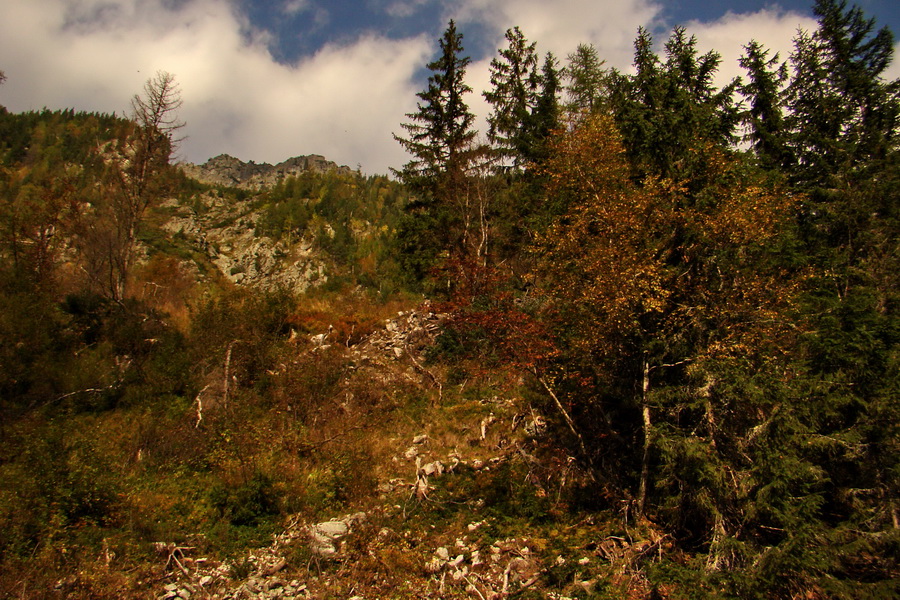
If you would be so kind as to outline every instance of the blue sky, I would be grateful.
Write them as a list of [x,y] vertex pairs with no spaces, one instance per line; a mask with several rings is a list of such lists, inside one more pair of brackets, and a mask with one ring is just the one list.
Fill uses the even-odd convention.
[[[438,37],[446,25],[444,17],[452,3],[431,1],[401,2],[390,0],[333,0],[329,1],[297,0],[242,0],[240,4],[252,22],[274,33],[273,55],[280,61],[290,62],[309,54],[328,42],[351,40],[366,31],[373,30],[396,40],[425,32]],[[675,25],[696,21],[713,22],[730,13],[753,13],[776,6],[788,12],[812,16],[813,0],[783,0],[775,2],[768,0],[667,0],[655,3],[661,8],[652,28],[658,34],[664,36]],[[895,0],[859,0],[855,3],[872,16],[878,18],[880,25],[887,25],[900,34],[900,3]],[[479,33],[477,24],[466,23],[473,31],[468,32],[472,53],[493,52],[494,48],[479,36],[475,40],[473,34]],[[593,3],[602,7],[603,1]]]
[[[423,66],[434,57],[438,39],[450,18],[455,19],[472,61],[467,82],[476,92],[468,97],[471,108],[482,120],[487,111],[480,94],[488,85],[488,66],[509,27],[518,25],[541,53],[552,51],[562,59],[580,43],[593,43],[609,66],[625,70],[631,65],[633,39],[639,26],[652,30],[661,45],[674,25],[685,25],[703,50],[715,49],[722,53],[721,80],[742,74],[736,63],[742,46],[754,38],[787,57],[797,28],[813,29],[812,1],[607,0],[5,0],[0,27],[0,68],[9,78],[0,88],[0,103],[14,112],[45,107],[123,113],[145,80],[160,69],[175,74],[185,100],[180,115],[187,124],[180,157],[198,163],[224,151],[245,160],[275,163],[295,155],[316,153],[371,174],[402,166],[408,158],[390,134],[397,132],[425,83]],[[857,0],[866,13],[900,34],[900,3],[896,0]],[[900,64],[892,65],[890,78],[900,77]]]

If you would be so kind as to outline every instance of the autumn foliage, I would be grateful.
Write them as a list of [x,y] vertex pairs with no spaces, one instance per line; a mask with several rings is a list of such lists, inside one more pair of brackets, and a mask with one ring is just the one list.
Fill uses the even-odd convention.
[[[701,354],[741,351],[741,336],[778,319],[795,290],[785,273],[765,263],[766,249],[776,242],[796,200],[787,192],[751,173],[723,150],[705,146],[693,151],[703,154],[704,171],[690,180],[676,182],[652,177],[634,182],[619,134],[611,119],[598,115],[580,123],[559,139],[547,168],[550,179],[549,194],[563,196],[571,210],[543,235],[546,252],[543,269],[549,293],[570,310],[573,339],[590,351],[621,352],[609,344],[609,338],[661,346],[656,359],[662,363],[693,357],[702,346]],[[646,352],[646,347],[635,347],[633,351]]]

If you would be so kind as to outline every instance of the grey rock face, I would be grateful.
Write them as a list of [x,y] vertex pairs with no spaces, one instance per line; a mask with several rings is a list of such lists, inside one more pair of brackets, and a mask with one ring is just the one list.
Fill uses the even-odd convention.
[[199,214],[170,200],[168,206],[174,213],[161,227],[170,234],[188,240],[197,251],[204,253],[212,264],[227,278],[237,284],[265,289],[283,288],[301,292],[312,286],[327,281],[326,268],[324,262],[308,240],[301,238],[290,242],[257,235],[255,229],[261,214],[259,210],[253,210],[249,204],[237,204],[211,194],[202,196],[204,212]]
[[348,166],[341,166],[318,155],[311,155],[294,157],[275,165],[265,163],[245,162],[227,154],[223,154],[212,158],[202,165],[184,163],[180,166],[186,175],[204,183],[228,186],[254,190],[273,185],[286,177],[299,175],[305,172],[324,172],[335,171],[341,174],[349,174],[353,172]]

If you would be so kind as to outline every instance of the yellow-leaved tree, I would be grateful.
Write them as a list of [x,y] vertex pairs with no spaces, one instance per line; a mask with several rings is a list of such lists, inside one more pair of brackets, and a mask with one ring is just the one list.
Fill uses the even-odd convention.
[[794,294],[796,277],[779,265],[775,251],[796,200],[724,150],[700,144],[690,150],[692,163],[704,165],[687,180],[635,179],[613,119],[597,114],[568,128],[558,137],[547,167],[549,200],[566,203],[568,211],[547,231],[540,245],[542,280],[548,317],[555,319],[564,356],[544,377],[567,406],[591,455],[586,457],[606,486],[631,499],[629,507],[638,516],[661,515],[671,507],[674,520],[695,519],[689,527],[703,529],[706,542],[717,543],[735,531],[727,522],[743,490],[737,475],[743,450],[776,407],[765,400],[742,407],[719,375],[727,370],[775,373],[779,347],[789,344],[794,330],[787,316]]

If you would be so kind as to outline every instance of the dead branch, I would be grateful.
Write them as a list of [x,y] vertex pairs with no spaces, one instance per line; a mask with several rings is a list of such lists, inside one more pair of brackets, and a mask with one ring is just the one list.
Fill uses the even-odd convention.
[[463,575],[463,578],[472,589],[477,593],[478,597],[482,600],[486,600],[486,598],[485,597],[477,587],[467,576]]
[[228,346],[226,353],[224,364],[223,405],[226,409],[228,407],[230,371],[230,364],[234,345],[241,340],[233,340]]
[[177,557],[180,555],[182,560],[185,558],[184,553],[195,549],[194,547],[178,546],[174,543],[156,542],[153,545],[157,552],[161,554],[167,554],[167,560],[163,571],[168,571],[169,565],[174,561],[175,563],[186,576],[191,577],[190,573]]
[[194,427],[198,429],[203,419],[202,408],[202,395],[209,387],[209,383],[205,386],[199,391],[195,399],[195,402],[197,406],[196,415],[197,413],[197,419]]
[[[363,424],[359,424],[347,428],[325,439],[315,443],[304,443],[301,448],[303,452],[307,452],[318,449],[330,443],[348,435],[352,432],[363,429],[367,426]],[[368,416],[369,412],[363,416]]]
[[583,455],[590,461],[589,455],[583,438],[576,428],[574,422],[569,414],[556,394],[543,377],[538,374],[537,369],[534,369],[533,372],[537,379],[552,398],[567,424],[570,430],[576,437],[578,441],[580,449]]
[[421,365],[415,357],[413,352],[411,352],[408,344],[405,344],[406,353],[412,362],[415,369],[419,372],[429,377],[437,388],[439,393],[438,403],[442,403],[442,393],[443,387],[440,381],[432,372]]

